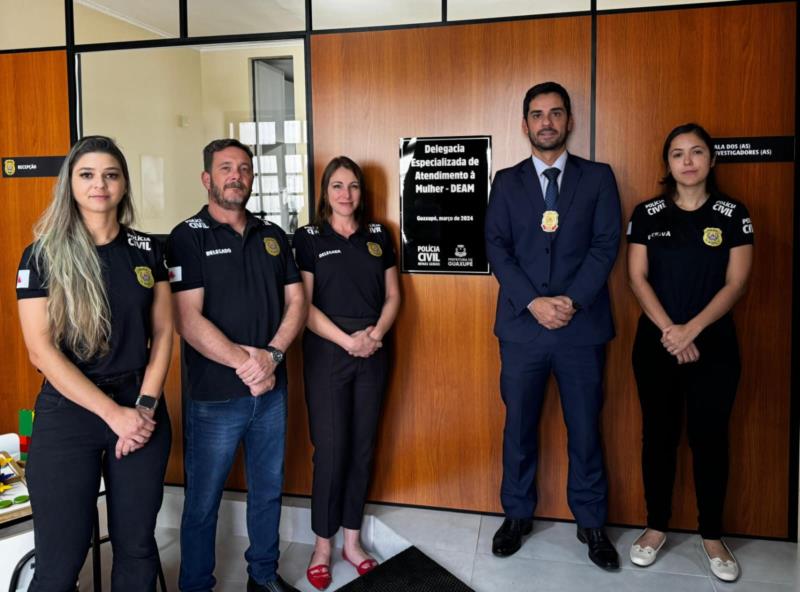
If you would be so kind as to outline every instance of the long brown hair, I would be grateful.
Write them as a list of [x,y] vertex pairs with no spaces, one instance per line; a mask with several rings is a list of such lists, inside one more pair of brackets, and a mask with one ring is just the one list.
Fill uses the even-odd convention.
[[327,189],[332,176],[338,169],[343,168],[352,172],[355,176],[360,188],[360,196],[359,203],[354,212],[354,218],[359,228],[362,228],[366,223],[367,194],[363,173],[359,165],[347,156],[337,156],[330,161],[323,172],[319,197],[316,209],[316,213],[315,224],[320,225],[326,222],[329,222],[332,212],[327,193]]

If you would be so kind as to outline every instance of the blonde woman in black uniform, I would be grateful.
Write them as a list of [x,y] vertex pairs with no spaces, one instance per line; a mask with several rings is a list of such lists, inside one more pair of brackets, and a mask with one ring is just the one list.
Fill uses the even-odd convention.
[[363,175],[358,164],[341,155],[330,162],[323,173],[316,223],[299,229],[293,237],[297,261],[311,306],[303,341],[305,390],[313,445],[312,528],[317,537],[307,576],[311,584],[322,591],[331,583],[330,566],[333,537],[342,526],[344,530],[343,557],[355,566],[360,576],[374,568],[378,563],[364,551],[360,542],[360,531],[369,479],[376,430],[388,372],[388,353],[382,346],[386,334],[394,322],[400,303],[399,282],[391,237],[380,224],[368,224],[365,218],[366,202]]
[[154,592],[159,558],[153,530],[161,503],[171,435],[165,404],[158,404],[169,364],[172,340],[172,326],[169,287],[161,249],[156,240],[129,228],[133,217],[129,174],[123,154],[109,138],[91,135],[77,142],[61,167],[52,202],[34,228],[35,242],[24,251],[17,276],[17,298],[22,330],[30,359],[45,379],[37,399],[27,472],[34,522],[36,573],[29,589],[33,592],[63,592],[73,590],[88,550],[101,475],[105,478],[110,537],[113,551],[111,585],[113,592]]
[[700,533],[711,571],[722,581],[736,581],[740,567],[721,538],[723,508],[728,476],[728,425],[740,374],[740,359],[731,309],[744,292],[752,264],[753,227],[745,205],[719,192],[714,177],[715,154],[712,139],[701,126],[689,123],[676,128],[667,136],[662,154],[666,169],[664,194],[636,206],[628,230],[628,266],[630,285],[642,308],[633,351],[633,364],[643,416],[643,442],[642,465],[647,506],[647,527],[630,548],[631,562],[642,567],[652,564],[666,539],[675,473],[677,448],[682,430],[682,414],[685,406],[689,443],[692,450]]

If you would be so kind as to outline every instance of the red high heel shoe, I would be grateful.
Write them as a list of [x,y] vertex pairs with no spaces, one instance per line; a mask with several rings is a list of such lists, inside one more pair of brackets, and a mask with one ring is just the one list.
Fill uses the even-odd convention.
[[358,564],[356,564],[348,558],[344,549],[342,551],[342,556],[345,560],[356,568],[359,576],[362,576],[376,568],[378,566],[378,562],[373,558],[368,558]]
[[321,591],[326,589],[332,581],[329,565],[320,564],[312,567],[308,567],[306,573],[308,581],[317,589]]

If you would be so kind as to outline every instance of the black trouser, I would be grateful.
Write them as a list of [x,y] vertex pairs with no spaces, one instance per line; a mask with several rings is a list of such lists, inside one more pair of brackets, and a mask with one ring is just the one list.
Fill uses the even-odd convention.
[[[119,460],[115,456],[116,434],[96,415],[64,397],[47,382],[37,398],[27,471],[27,479],[33,512],[36,572],[30,587],[30,592],[73,592],[90,543],[101,474],[105,480],[109,535],[113,549],[112,592],[155,592],[158,563],[158,554],[154,533],[157,515],[161,505],[164,479],[171,441],[171,430],[166,408],[162,401],[155,414],[156,428],[149,442],[142,448]],[[98,386],[121,405],[132,407],[139,393],[141,373],[131,373],[112,382],[97,380]]]
[[722,531],[722,516],[728,476],[728,426],[740,374],[740,362],[734,326],[728,317],[706,330],[696,341],[700,356],[697,362],[679,365],[660,343],[661,333],[648,319],[641,318],[633,349],[633,365],[642,409],[643,429],[642,465],[648,516],[647,526],[661,531],[667,530],[671,512],[671,502],[676,469],[676,456],[682,430],[682,418],[685,410],[688,438],[693,457],[693,467],[701,536],[706,539],[719,539]]
[[385,346],[368,358],[353,357],[337,345],[306,329],[303,340],[305,392],[309,415],[311,439],[313,444],[312,529],[320,537],[329,538],[336,534],[340,526],[355,530],[360,529],[368,486],[376,432],[388,371],[388,354]]

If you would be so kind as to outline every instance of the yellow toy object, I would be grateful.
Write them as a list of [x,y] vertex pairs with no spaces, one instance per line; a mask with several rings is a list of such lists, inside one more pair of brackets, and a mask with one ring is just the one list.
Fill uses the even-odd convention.
[[0,468],[8,466],[12,471],[14,473],[15,477],[6,480],[4,484],[0,484],[0,493],[9,487],[6,485],[18,481],[20,481],[27,486],[25,478],[24,470],[6,451],[0,451]]

